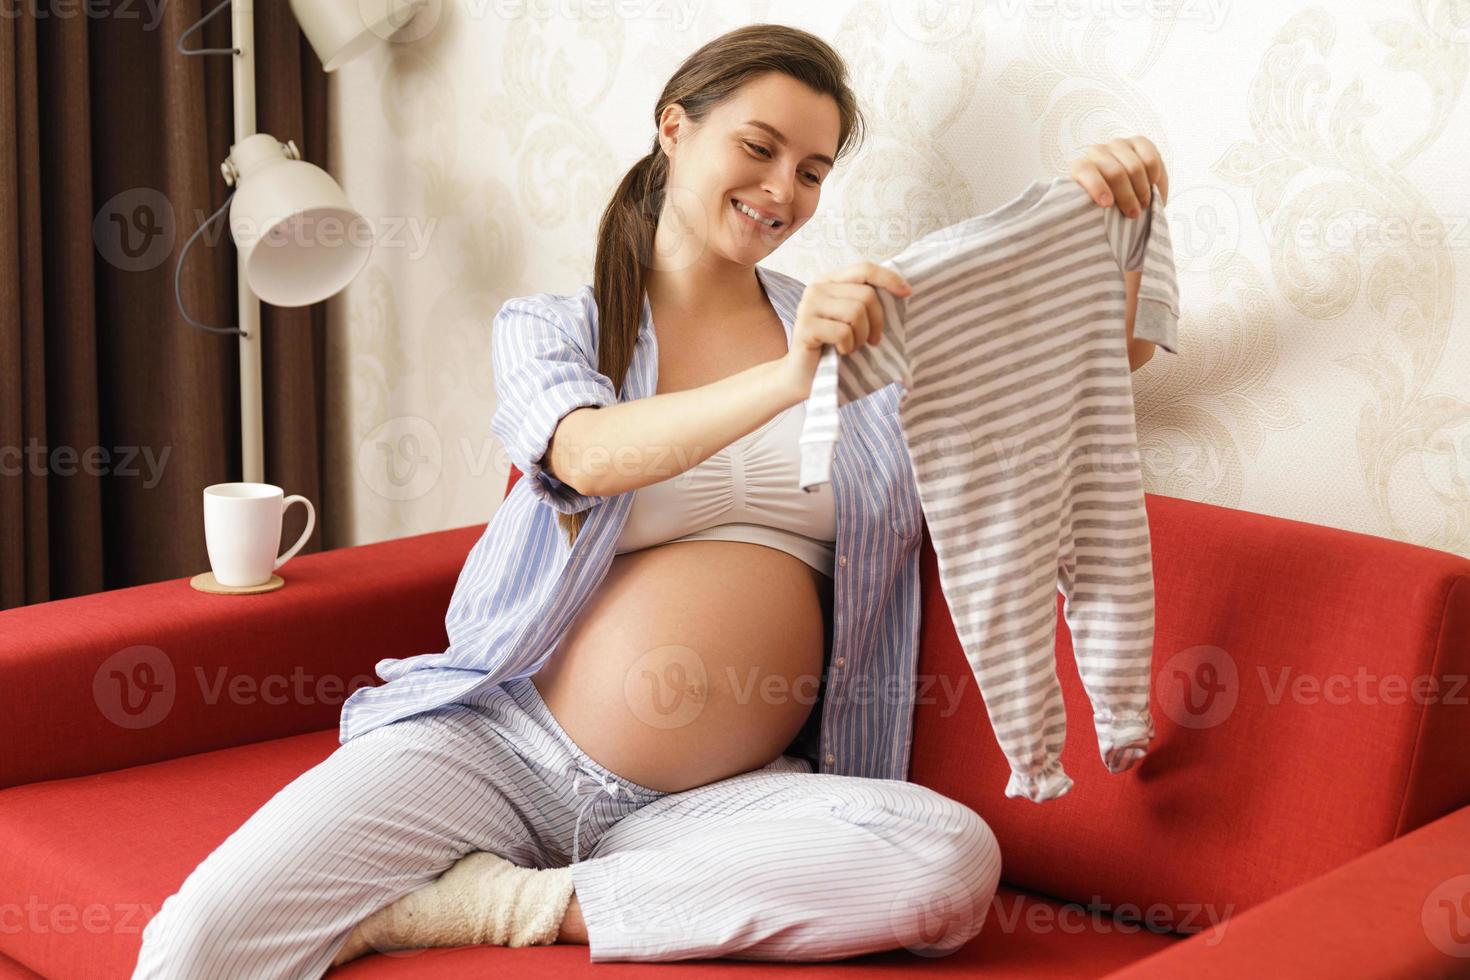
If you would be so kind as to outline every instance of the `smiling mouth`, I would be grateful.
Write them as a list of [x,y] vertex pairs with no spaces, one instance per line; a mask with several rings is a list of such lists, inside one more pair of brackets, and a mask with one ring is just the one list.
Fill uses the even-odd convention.
[[785,223],[777,219],[774,225],[770,224],[763,220],[751,217],[748,213],[743,210],[737,199],[731,198],[730,202],[733,210],[739,215],[757,226],[771,230],[778,230],[784,227]]

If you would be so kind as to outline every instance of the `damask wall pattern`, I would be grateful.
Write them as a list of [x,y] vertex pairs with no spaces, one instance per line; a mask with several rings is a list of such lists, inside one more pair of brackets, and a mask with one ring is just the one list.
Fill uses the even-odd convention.
[[326,504],[351,510],[352,544],[484,522],[500,504],[510,462],[488,428],[496,400],[489,353],[491,318],[507,298],[537,292],[569,292],[590,281],[597,222],[612,189],[653,138],[653,100],[682,58],[716,35],[750,22],[788,23],[824,37],[847,59],[869,127],[865,145],[827,180],[818,214],[763,264],[805,279],[860,259],[882,260],[925,233],[1003,204],[1033,180],[1063,174],[1089,144],[1141,132],[1159,146],[1169,172],[1168,209],[1182,296],[1181,355],[1160,352],[1133,376],[1146,486],[1152,492],[1370,533],[1470,555],[1470,168],[1470,107],[1463,96],[1470,57],[1470,0],[1402,0],[1362,6],[1219,0],[943,0],[789,3],[692,0],[435,0],[383,45],[333,76],[334,129],[327,164],[379,232],[370,265],[330,306],[333,465]]

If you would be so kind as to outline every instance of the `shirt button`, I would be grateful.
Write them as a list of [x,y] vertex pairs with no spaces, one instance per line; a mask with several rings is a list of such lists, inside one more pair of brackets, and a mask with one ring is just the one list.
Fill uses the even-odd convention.
[[841,668],[845,663],[845,657],[837,657],[834,662],[835,666]]
[[829,753],[825,758],[825,762],[829,765],[835,763],[835,757]]
[[847,566],[847,556],[844,555],[839,557],[838,561],[840,566]]

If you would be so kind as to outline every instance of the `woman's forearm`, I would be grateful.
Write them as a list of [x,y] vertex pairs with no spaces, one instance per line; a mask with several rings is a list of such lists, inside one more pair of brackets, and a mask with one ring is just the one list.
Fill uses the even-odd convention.
[[1129,342],[1128,354],[1130,373],[1136,371],[1153,357],[1156,349],[1156,344],[1146,340],[1134,340]]
[[555,477],[581,493],[596,496],[613,496],[679,475],[760,426],[800,399],[783,388],[780,357],[699,387],[649,396],[601,408],[579,408],[567,414],[556,428],[547,453],[548,467]]

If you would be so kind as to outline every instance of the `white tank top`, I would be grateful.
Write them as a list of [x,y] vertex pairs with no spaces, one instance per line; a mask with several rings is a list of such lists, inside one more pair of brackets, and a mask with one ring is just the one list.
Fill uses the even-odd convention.
[[747,541],[775,548],[796,556],[829,577],[833,574],[835,515],[830,485],[808,493],[799,488],[800,455],[797,442],[805,417],[805,402],[800,402],[680,475],[634,490],[634,500],[614,552],[619,554],[673,541],[702,540]]

